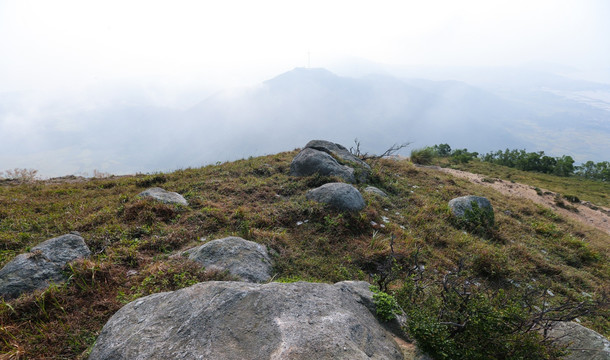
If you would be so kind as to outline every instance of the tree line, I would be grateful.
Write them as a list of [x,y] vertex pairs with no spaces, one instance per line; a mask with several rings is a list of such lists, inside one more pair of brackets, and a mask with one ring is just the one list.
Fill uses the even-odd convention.
[[589,179],[604,181],[610,181],[610,162],[606,161],[598,162],[588,161],[580,165],[574,165],[575,161],[570,155],[564,155],[557,157],[547,156],[544,151],[534,152],[528,152],[523,149],[512,149],[499,150],[481,155],[475,152],[470,152],[466,149],[460,149],[452,150],[448,144],[439,144],[432,147],[425,148],[429,151],[433,152],[434,156],[449,158],[453,162],[459,162],[464,163],[476,158],[486,162],[505,166],[525,171],[538,172],[566,177],[569,176],[577,176]]

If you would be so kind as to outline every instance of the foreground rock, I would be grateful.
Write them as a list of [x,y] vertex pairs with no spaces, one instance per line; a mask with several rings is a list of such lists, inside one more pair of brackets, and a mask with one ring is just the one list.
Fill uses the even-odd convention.
[[262,285],[240,282],[206,282],[173,292],[154,294],[129,303],[115,314],[104,327],[90,355],[89,360],[110,359],[326,359],[403,359],[401,352],[391,336],[380,324],[371,311],[372,295],[366,282],[342,282],[334,285],[298,282],[289,284],[271,283]]
[[291,164],[290,174],[293,176],[308,176],[318,174],[325,176],[336,176],[341,178],[350,183],[361,182],[366,182],[370,172],[370,166],[360,159],[352,154],[343,146],[328,141],[320,140],[311,140],[305,147],[293,160]]
[[567,345],[571,353],[563,358],[565,360],[605,360],[610,359],[610,341],[600,334],[577,323],[573,322],[557,322],[552,328],[549,334],[551,338],[557,339],[560,344]]
[[327,204],[336,209],[343,211],[360,211],[365,207],[365,203],[363,197],[357,189],[351,185],[343,183],[328,183],[307,192],[306,197],[307,199]]
[[449,201],[449,207],[453,215],[459,218],[463,218],[466,214],[466,210],[473,210],[473,202],[477,204],[478,208],[485,211],[491,211],[493,214],[493,208],[490,202],[487,198],[478,196],[469,195],[466,196],[455,198]]
[[271,278],[273,269],[272,261],[268,254],[267,250],[263,245],[237,237],[229,237],[221,239],[214,240],[198,247],[187,250],[183,253],[190,259],[200,263],[207,268],[216,268],[227,271],[245,281],[254,282],[266,282]]
[[61,283],[67,279],[62,270],[67,263],[80,258],[84,258],[90,256],[90,251],[81,236],[76,234],[69,234],[50,239],[32,248],[30,252],[19,255],[0,270],[0,297],[9,300],[19,297],[21,294],[47,288],[52,283]]
[[175,192],[170,192],[158,187],[154,187],[146,190],[142,192],[137,195],[139,197],[149,198],[168,204],[177,204],[187,206],[188,204],[185,198],[181,195]]

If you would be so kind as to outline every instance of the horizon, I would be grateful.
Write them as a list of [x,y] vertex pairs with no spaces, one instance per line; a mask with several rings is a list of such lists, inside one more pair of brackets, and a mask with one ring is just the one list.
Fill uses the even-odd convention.
[[[0,147],[0,171],[16,168],[36,168],[46,177],[97,171],[117,173],[163,171],[249,156],[244,150],[225,156],[227,149],[192,160],[170,165],[170,158],[158,160],[137,154],[138,145],[129,144],[143,132],[172,150],[150,127],[156,126],[160,132],[165,122],[176,122],[181,113],[218,94],[252,91],[266,81],[297,68],[324,68],[340,76],[359,79],[374,73],[404,79],[426,79],[436,81],[456,80],[494,93],[530,86],[526,74],[549,74],[610,85],[610,46],[604,37],[609,31],[610,4],[602,0],[578,1],[502,1],[491,3],[473,0],[465,2],[435,1],[426,3],[387,1],[371,4],[363,1],[299,2],[264,1],[254,4],[240,0],[213,4],[185,1],[169,5],[162,2],[86,2],[0,1],[0,79],[0,131],[6,139]],[[592,117],[586,133],[570,139],[574,123],[559,125],[564,135],[543,139],[554,148],[542,149],[543,143],[527,151],[543,150],[559,157],[562,142],[601,143],[609,118],[589,110]],[[610,109],[610,91],[592,89],[552,89],[560,97]],[[373,124],[363,124],[359,130],[341,139],[361,137]],[[126,154],[136,154],[145,165],[135,169]],[[103,126],[105,121],[118,128],[115,135]],[[198,119],[216,128],[215,117]],[[603,132],[594,132],[593,121],[601,121]],[[392,143],[414,139],[384,139]],[[510,77],[496,74],[516,73],[515,80]],[[253,148],[253,155],[260,154],[261,149]],[[597,148],[601,157],[605,148]],[[508,148],[513,140],[505,139]],[[447,142],[441,137],[436,143]]]

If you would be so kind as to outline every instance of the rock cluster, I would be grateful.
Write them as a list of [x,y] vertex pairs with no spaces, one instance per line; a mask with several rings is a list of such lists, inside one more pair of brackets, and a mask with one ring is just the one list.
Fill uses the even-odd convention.
[[368,164],[352,154],[343,146],[328,141],[320,140],[311,140],[305,147],[292,161],[289,173],[293,176],[308,176],[316,174],[327,176],[337,176],[350,183],[365,182],[370,174],[370,168]]
[[20,254],[4,266],[0,271],[0,297],[9,300],[16,298],[25,293],[46,288],[52,283],[62,283],[67,279],[62,270],[66,264],[77,259],[88,257],[90,252],[82,237],[76,232],[47,240],[32,248],[28,253]]

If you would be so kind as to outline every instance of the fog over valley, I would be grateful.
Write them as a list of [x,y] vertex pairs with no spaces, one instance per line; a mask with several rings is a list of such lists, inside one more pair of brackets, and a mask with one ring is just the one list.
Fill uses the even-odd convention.
[[257,5],[234,1],[215,6],[184,2],[175,5],[153,2],[133,2],[123,7],[117,2],[83,4],[63,0],[54,5],[29,2],[0,2],[0,135],[0,171],[16,168],[35,168],[43,178],[71,174],[92,176],[94,171],[115,174],[166,171],[291,150],[313,139],[327,139],[350,147],[358,138],[364,152],[380,153],[395,143],[412,143],[402,154],[408,157],[410,149],[442,143],[483,153],[508,148],[542,151],[551,156],[571,155],[577,162],[610,160],[610,45],[605,38],[610,29],[606,21],[610,8],[604,1],[481,2],[469,0],[459,7],[448,1],[434,1],[431,5],[385,1],[371,5],[365,2],[309,3],[264,1]]

